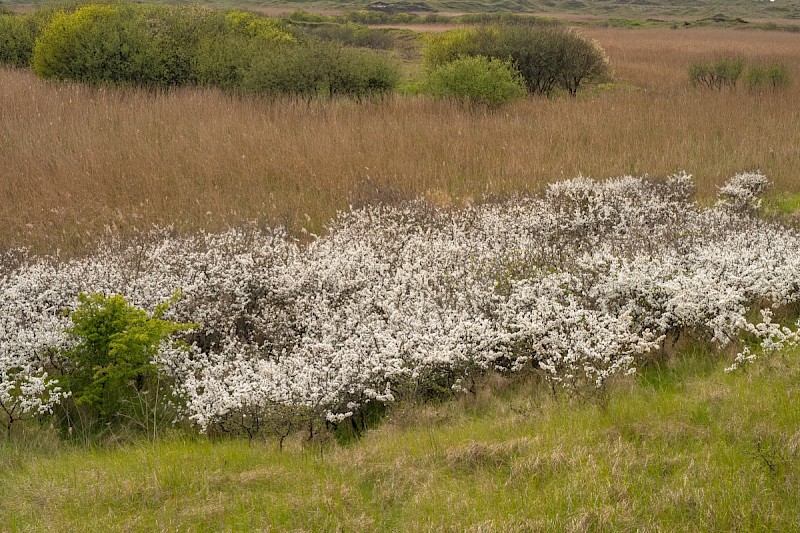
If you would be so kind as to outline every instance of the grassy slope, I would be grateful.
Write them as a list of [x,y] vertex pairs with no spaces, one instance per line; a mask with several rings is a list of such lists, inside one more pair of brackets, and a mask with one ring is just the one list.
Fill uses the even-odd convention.
[[698,351],[616,387],[607,409],[557,402],[539,388],[528,385],[496,389],[494,393],[438,406],[395,410],[390,420],[355,444],[278,452],[273,444],[179,440],[96,451],[32,448],[18,444],[0,448],[0,502],[0,530],[230,530],[275,529],[364,531],[369,530],[605,530],[797,531],[800,527],[800,365],[797,352],[761,361],[744,373],[725,375],[722,362]]
[[[705,17],[721,13],[729,17],[776,18],[800,18],[800,0],[776,0],[772,2],[765,0],[418,0],[436,11],[456,13],[487,12],[554,13],[603,16],[648,17]],[[279,8],[289,11],[296,9],[322,9],[338,11],[362,9],[374,0],[198,0],[198,3],[220,7],[243,7],[256,8],[260,7]],[[0,4],[15,9],[27,9],[31,6],[41,5],[54,0],[3,0]],[[170,3],[178,0],[161,0]],[[393,3],[399,0],[388,0]]]

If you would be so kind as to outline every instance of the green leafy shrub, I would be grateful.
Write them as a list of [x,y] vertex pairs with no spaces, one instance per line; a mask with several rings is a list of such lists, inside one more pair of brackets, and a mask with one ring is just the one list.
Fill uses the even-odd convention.
[[434,68],[428,74],[423,89],[430,94],[440,97],[451,97],[461,99],[473,104],[482,104],[490,106],[497,106],[525,96],[526,91],[524,81],[521,76],[508,61],[488,58],[481,56],[461,58]]
[[378,54],[346,47],[330,42],[311,41],[303,44],[285,44],[262,50],[258,53],[251,53],[252,63],[243,71],[241,89],[248,93],[277,96],[283,94],[308,97],[344,95],[358,97],[388,92],[395,88],[399,79],[397,71],[386,58]]
[[244,74],[252,61],[251,40],[240,36],[221,39],[213,36],[203,36],[198,41],[195,47],[195,53],[192,57],[191,72],[191,79],[194,84],[213,86],[228,90],[237,90],[241,88]]
[[761,65],[753,65],[746,70],[744,74],[744,79],[748,87],[753,90],[763,88],[767,81],[767,75],[766,68]]
[[32,61],[34,72],[45,78],[103,84],[125,83],[147,85],[163,85],[169,69],[164,51],[159,49],[159,43],[139,12],[130,5],[88,5],[69,14],[61,12],[56,14],[37,40],[34,50]]
[[733,89],[736,85],[744,70],[745,64],[743,60],[739,58],[727,57],[721,57],[711,61],[695,61],[689,67],[689,78],[692,85],[696,87],[718,90],[726,88]]
[[394,46],[394,40],[390,34],[385,31],[369,28],[366,26],[350,22],[342,24],[328,23],[309,25],[304,28],[304,32],[318,39],[330,41],[336,41],[348,46],[387,50]]
[[760,63],[748,64],[741,58],[723,57],[710,61],[695,61],[688,67],[689,79],[692,85],[699,88],[718,90],[735,88],[739,79],[743,79],[750,90],[759,90],[763,88],[779,89],[787,87],[791,80],[787,69],[785,65],[777,63],[767,65]]
[[776,64],[767,68],[767,77],[772,88],[775,89],[784,88],[790,85],[791,80],[786,66],[781,64]]
[[29,67],[37,37],[54,16],[55,12],[49,9],[43,9],[29,14],[0,14],[0,63],[16,67]]
[[524,79],[527,90],[532,94],[550,95],[558,87],[574,96],[586,80],[601,80],[610,76],[609,62],[599,45],[575,32],[555,26],[545,26],[514,24],[510,25],[485,27],[475,30],[455,30],[428,39],[424,53],[425,65],[430,69],[464,56],[484,56],[511,62]]
[[167,395],[161,381],[162,377],[154,361],[162,344],[170,341],[177,332],[191,329],[195,325],[174,322],[164,318],[164,314],[175,298],[157,307],[152,315],[131,305],[120,295],[107,296],[95,293],[78,295],[79,305],[70,316],[73,325],[66,331],[76,344],[64,354],[65,364],[65,375],[62,379],[66,389],[71,392],[75,408],[80,410],[80,418],[94,418],[102,424],[110,424],[124,418],[139,420],[158,410],[159,393],[162,401]]
[[475,29],[457,29],[436,34],[429,34],[425,35],[424,40],[425,46],[423,50],[423,63],[426,69],[433,69],[464,56],[474,55],[478,55],[472,43],[476,35]]
[[[236,83],[237,77],[231,77],[231,51],[249,48],[254,42],[260,45],[283,42],[295,42],[295,37],[279,21],[240,11],[225,12],[194,6],[166,6],[150,4],[115,3],[86,5],[72,12],[58,12],[40,34],[34,49],[33,68],[41,77],[101,84],[128,84],[148,86],[171,86],[192,83],[218,83],[224,87]],[[234,61],[235,66],[247,59]]]
[[231,34],[260,39],[271,42],[294,42],[295,38],[291,34],[287,32],[277,20],[264,17],[257,16],[252,13],[235,10],[227,13],[225,17],[227,28]]
[[0,14],[0,63],[7,65],[18,67],[24,67],[28,65],[37,33],[36,28],[31,25],[31,17],[26,15]]
[[786,66],[781,64],[763,65],[757,64],[749,67],[745,73],[744,78],[748,86],[752,90],[757,90],[766,87],[775,90],[785,88],[790,85],[790,77]]
[[[56,11],[35,41],[32,59],[33,68],[41,77],[103,85],[175,86],[187,84],[208,85],[239,92],[271,95],[288,94],[308,96],[321,95],[345,95],[357,97],[394,90],[399,77],[395,68],[384,56],[305,36],[289,27],[286,22],[236,10],[224,12],[195,6],[171,6],[122,3],[89,4],[70,11]],[[346,40],[372,39],[380,33],[351,24],[344,29]]]

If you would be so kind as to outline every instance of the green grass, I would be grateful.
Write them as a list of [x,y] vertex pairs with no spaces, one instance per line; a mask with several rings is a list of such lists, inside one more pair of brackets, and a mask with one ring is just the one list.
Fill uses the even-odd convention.
[[255,529],[375,531],[412,530],[502,530],[795,531],[800,529],[800,352],[787,353],[761,360],[742,373],[724,374],[724,362],[702,350],[641,372],[637,378],[616,384],[607,408],[554,400],[543,387],[527,383],[488,387],[476,396],[435,406],[401,406],[360,441],[344,446],[332,444],[301,447],[299,442],[281,453],[274,444],[178,437],[154,445],[145,443],[89,451],[41,439],[36,447],[20,441],[0,447],[0,531],[218,530],[246,531]]
[[786,214],[791,214],[800,213],[800,194],[785,194],[774,199],[774,205],[779,212]]
[[764,212],[769,216],[775,217],[789,224],[797,225],[800,221],[800,194],[794,194],[786,192],[782,192],[768,196],[764,202]]

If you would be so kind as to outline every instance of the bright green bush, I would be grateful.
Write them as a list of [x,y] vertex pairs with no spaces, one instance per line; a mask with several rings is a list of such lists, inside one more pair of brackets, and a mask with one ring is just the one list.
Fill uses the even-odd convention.
[[357,98],[372,95],[387,93],[395,89],[399,81],[399,74],[386,58],[379,54],[353,48],[335,46],[329,50],[329,62],[328,87],[330,96],[343,95]]
[[207,85],[240,92],[271,95],[290,94],[307,96],[322,95],[345,95],[357,97],[393,90],[398,80],[397,71],[384,56],[301,35],[280,21],[241,11],[220,11],[194,6],[171,6],[122,3],[85,5],[74,10],[56,12],[36,40],[32,60],[33,69],[42,77],[104,85],[116,84],[163,87],[188,84]]
[[33,65],[35,71],[43,77],[99,84],[128,84],[148,86],[171,86],[193,83],[211,84],[227,87],[238,83],[238,77],[232,75],[247,58],[233,60],[232,53],[249,47],[256,42],[260,45],[282,42],[295,42],[294,36],[277,21],[241,11],[224,12],[195,6],[166,6],[150,4],[90,4],[71,12],[58,12],[39,36],[34,50]]
[[280,23],[276,20],[264,17],[257,16],[252,13],[235,10],[227,13],[225,17],[227,28],[231,34],[254,38],[258,38],[270,42],[294,42],[295,38],[282,27]]
[[440,97],[449,97],[461,99],[473,104],[497,106],[525,96],[526,91],[524,80],[509,62],[497,59],[492,59],[481,56],[473,57],[463,57],[432,69],[428,74],[424,86],[425,92]]
[[767,78],[772,88],[777,89],[784,88],[790,85],[791,81],[788,71],[785,65],[779,64],[774,64],[767,68]]
[[[189,329],[194,325],[174,322],[162,318],[171,301],[157,307],[152,315],[131,305],[120,295],[80,294],[79,305],[70,317],[73,324],[68,333],[77,344],[65,353],[66,372],[61,381],[71,393],[76,408],[83,410],[83,414],[95,418],[102,423],[111,423],[121,417],[140,418],[144,413],[139,412],[144,403],[143,397],[158,393],[159,369],[153,361],[162,342],[169,341],[175,333]],[[162,398],[167,397],[165,385],[161,392]]]
[[741,58],[729,57],[721,57],[711,61],[695,61],[689,67],[689,79],[692,85],[696,87],[717,90],[721,90],[725,88],[731,89],[735,88],[737,83],[743,72],[745,67],[745,63]]
[[147,22],[134,7],[126,5],[89,5],[70,13],[57,13],[38,38],[35,46],[32,61],[34,71],[42,77],[99,84],[112,84],[123,83],[145,85],[164,85],[168,78],[169,64],[165,60],[168,52],[159,48],[159,42],[148,26]]
[[436,34],[426,34],[424,38],[423,63],[427,70],[433,69],[464,56],[477,55],[474,47],[472,43],[476,35],[475,29],[458,29]]

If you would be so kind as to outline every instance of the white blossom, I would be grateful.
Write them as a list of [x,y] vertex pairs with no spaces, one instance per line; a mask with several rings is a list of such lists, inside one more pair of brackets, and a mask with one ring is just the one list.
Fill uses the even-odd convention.
[[[403,391],[441,382],[459,391],[475,372],[536,370],[555,383],[568,388],[601,387],[611,376],[632,373],[646,352],[658,348],[667,333],[692,330],[723,346],[748,335],[756,339],[762,352],[798,342],[797,325],[776,323],[770,310],[796,302],[800,297],[800,237],[793,229],[752,216],[767,180],[759,174],[739,174],[720,190],[722,198],[715,207],[703,208],[693,201],[694,183],[684,172],[663,181],[625,177],[600,182],[581,177],[551,185],[542,196],[519,197],[452,210],[438,209],[420,200],[397,206],[371,206],[341,214],[324,235],[307,244],[297,243],[282,230],[248,227],[181,237],[163,229],[131,241],[113,241],[86,258],[67,261],[6,253],[0,261],[0,406],[29,414],[49,412],[66,394],[58,386],[59,355],[71,342],[65,331],[79,292],[117,293],[148,311],[180,290],[181,298],[169,309],[167,318],[200,325],[183,336],[188,346],[164,342],[154,362],[174,381],[175,394],[182,399],[180,414],[203,430],[241,414],[295,407],[332,422],[341,422],[370,402],[392,402]],[[756,357],[746,346],[732,363],[732,368]],[[751,308],[763,311],[759,323],[747,321]]]

